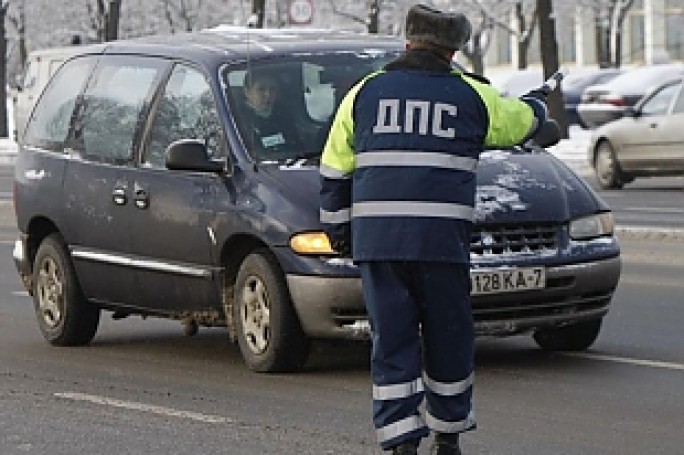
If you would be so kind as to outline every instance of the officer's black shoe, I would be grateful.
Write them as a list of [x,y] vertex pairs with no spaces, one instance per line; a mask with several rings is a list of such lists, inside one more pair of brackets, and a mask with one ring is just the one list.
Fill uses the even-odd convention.
[[407,441],[392,448],[392,455],[417,455],[418,453],[417,448],[418,450],[418,443],[415,441]]
[[462,455],[459,445],[459,434],[438,433],[435,437],[430,451],[430,455]]

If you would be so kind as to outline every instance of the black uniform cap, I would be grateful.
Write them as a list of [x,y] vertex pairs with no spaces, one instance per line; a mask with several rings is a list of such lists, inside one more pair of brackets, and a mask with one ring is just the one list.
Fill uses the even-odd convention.
[[470,37],[471,31],[471,25],[467,18],[462,14],[458,13],[446,13],[421,4],[418,4],[411,7],[406,18],[405,31],[407,40],[427,42],[442,48],[449,50],[458,50],[467,42]]

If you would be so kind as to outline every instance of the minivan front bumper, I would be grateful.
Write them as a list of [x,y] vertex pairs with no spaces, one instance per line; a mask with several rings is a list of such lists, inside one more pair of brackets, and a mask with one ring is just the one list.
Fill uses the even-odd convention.
[[[517,334],[543,327],[567,325],[578,321],[600,318],[607,313],[612,296],[619,280],[621,265],[620,256],[570,265],[551,266],[546,269],[547,287],[543,290],[472,297],[472,305],[477,335],[504,336]],[[360,277],[334,277],[288,274],[287,280],[293,302],[303,329],[310,337],[319,338],[367,339],[371,335],[364,304]]]

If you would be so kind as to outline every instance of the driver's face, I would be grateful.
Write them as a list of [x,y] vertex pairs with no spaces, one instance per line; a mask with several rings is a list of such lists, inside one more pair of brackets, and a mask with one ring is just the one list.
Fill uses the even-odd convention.
[[251,85],[246,89],[245,94],[248,103],[259,113],[270,113],[277,96],[277,88],[275,80],[268,78],[262,78],[253,81]]

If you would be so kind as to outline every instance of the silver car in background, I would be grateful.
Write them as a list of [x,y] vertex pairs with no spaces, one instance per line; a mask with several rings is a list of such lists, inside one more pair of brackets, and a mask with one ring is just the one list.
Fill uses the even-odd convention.
[[682,90],[683,78],[679,77],[661,83],[632,108],[628,108],[621,119],[608,123],[596,129],[592,137],[588,151],[588,159],[595,171],[599,185],[605,189],[619,189],[637,177],[646,177],[684,175],[684,94]]
[[580,102],[577,106],[577,111],[583,125],[589,128],[595,128],[620,118],[631,108],[635,106],[647,93],[664,81],[684,75],[684,65],[678,64],[662,64],[646,66],[630,69],[606,83],[587,87],[583,92]]

